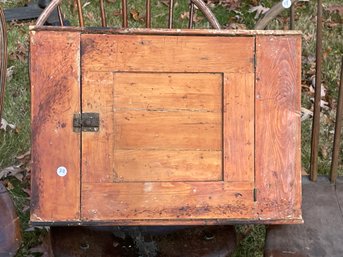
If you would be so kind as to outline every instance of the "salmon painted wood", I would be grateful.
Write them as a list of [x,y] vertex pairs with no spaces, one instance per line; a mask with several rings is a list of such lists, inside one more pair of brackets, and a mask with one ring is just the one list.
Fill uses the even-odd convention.
[[32,193],[31,220],[34,224],[115,225],[225,224],[241,222],[262,223],[301,223],[300,103],[301,35],[297,32],[264,31],[168,30],[117,30],[95,31],[91,29],[53,28],[30,28],[30,69],[32,100]]

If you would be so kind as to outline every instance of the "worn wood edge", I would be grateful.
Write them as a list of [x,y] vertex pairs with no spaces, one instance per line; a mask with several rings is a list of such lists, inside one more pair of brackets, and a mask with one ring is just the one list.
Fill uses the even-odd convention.
[[[44,222],[49,219],[39,217],[32,207],[32,201],[33,197],[31,197],[30,206],[31,206],[30,211],[29,222],[33,221],[34,222],[39,221]],[[31,94],[32,94],[34,86],[32,82],[32,77],[31,79],[32,74],[33,74],[31,70],[32,68],[31,60],[32,58],[32,54],[30,54],[29,63],[29,69],[30,77],[29,75]],[[29,36],[29,45],[30,51],[33,44],[35,44],[35,33],[36,32],[32,31]],[[31,108],[30,115],[30,119],[31,131],[32,129],[32,123],[34,119],[33,113],[34,107],[34,102],[31,98],[31,102],[30,107]],[[81,62],[80,61],[80,33],[73,33],[78,36],[77,42],[79,47],[77,58],[77,63]],[[81,207],[79,199],[78,202],[78,211],[76,215],[79,216],[72,220],[72,221],[77,222],[80,218],[80,213]],[[77,82],[78,86],[78,91],[79,91],[78,95],[79,97],[80,89],[80,73],[81,71],[79,66],[77,70],[78,76]],[[32,174],[32,170],[31,172],[31,185],[34,180],[34,176]],[[31,140],[33,143],[33,133],[31,133]],[[31,159],[33,155],[33,149],[31,149]],[[32,193],[32,185],[31,187],[31,195]],[[62,33],[58,33],[62,35],[64,34]],[[81,192],[81,189],[79,189],[79,192]]]
[[269,224],[273,225],[294,224],[303,224],[304,220],[300,216],[295,219],[285,219],[263,220],[232,219],[207,219],[209,220],[201,219],[180,219],[170,220],[166,219],[160,220],[144,220],[140,219],[120,220],[89,221],[37,221],[31,220],[30,223],[33,226],[139,226],[165,226],[200,225],[223,225],[246,224],[263,224],[267,225]]
[[206,36],[204,35],[227,36],[244,36],[267,35],[273,35],[277,36],[290,35],[302,35],[302,32],[297,30],[226,30],[204,29],[157,29],[135,28],[129,28],[125,29],[119,28],[88,27],[70,27],[48,26],[29,26],[29,31],[69,31],[86,33],[93,34],[131,34],[154,35],[199,35]]

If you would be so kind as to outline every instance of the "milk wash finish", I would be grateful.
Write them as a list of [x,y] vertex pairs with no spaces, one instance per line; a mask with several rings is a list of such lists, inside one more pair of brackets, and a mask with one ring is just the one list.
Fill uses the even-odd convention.
[[300,108],[301,35],[297,32],[265,31],[108,29],[100,31],[84,28],[31,28],[30,43],[30,67],[32,94],[32,150],[33,154],[32,187],[32,208],[31,221],[35,224],[118,224],[123,225],[222,224],[240,222],[267,223],[301,223]]

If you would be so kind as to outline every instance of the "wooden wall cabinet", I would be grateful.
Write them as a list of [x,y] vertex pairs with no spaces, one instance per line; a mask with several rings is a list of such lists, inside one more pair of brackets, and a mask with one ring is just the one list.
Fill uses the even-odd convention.
[[242,222],[267,223],[301,223],[300,105],[301,35],[296,32],[185,30],[108,30],[105,35],[88,29],[32,29],[30,37],[30,69],[32,93],[32,206],[31,221],[35,224],[107,224],[134,225],[215,224]]

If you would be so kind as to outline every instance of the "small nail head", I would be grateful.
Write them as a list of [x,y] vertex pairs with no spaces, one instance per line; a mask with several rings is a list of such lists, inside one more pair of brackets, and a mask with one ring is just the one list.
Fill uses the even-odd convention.
[[57,172],[58,176],[63,177],[67,175],[67,168],[63,166],[61,166],[57,168]]

